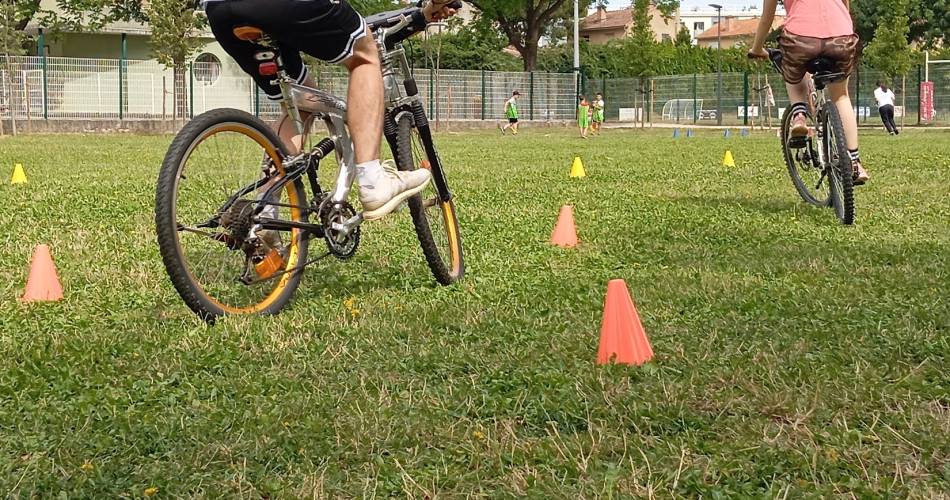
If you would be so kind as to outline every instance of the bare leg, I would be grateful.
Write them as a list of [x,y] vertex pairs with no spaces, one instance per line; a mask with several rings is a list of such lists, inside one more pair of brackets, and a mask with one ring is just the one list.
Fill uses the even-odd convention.
[[806,76],[802,81],[797,84],[786,84],[790,103],[809,103],[810,101],[808,84],[805,79],[809,76]]
[[844,128],[846,145],[849,150],[858,150],[858,134],[856,118],[848,92],[848,81],[845,80],[828,85],[828,92],[838,111]]
[[349,130],[353,140],[357,164],[378,160],[380,156],[380,146],[382,134],[384,105],[383,100],[384,91],[378,52],[372,37],[368,34],[356,42],[354,54],[343,63],[350,73],[350,79],[348,93],[348,110],[347,114]]

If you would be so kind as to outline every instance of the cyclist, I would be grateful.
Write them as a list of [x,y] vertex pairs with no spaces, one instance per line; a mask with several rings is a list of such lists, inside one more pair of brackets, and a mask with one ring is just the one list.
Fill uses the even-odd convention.
[[519,114],[517,102],[520,97],[520,92],[516,90],[512,92],[512,96],[505,104],[505,115],[508,121],[508,123],[503,127],[501,129],[502,134],[505,135],[508,129],[512,130],[514,135],[518,135]]
[[[383,168],[380,159],[384,104],[384,91],[378,50],[364,20],[346,0],[202,0],[214,37],[229,55],[253,78],[270,100],[279,101],[282,93],[269,77],[259,75],[255,44],[237,38],[232,29],[241,26],[253,26],[267,33],[279,45],[285,70],[300,83],[314,87],[314,82],[302,61],[300,51],[324,61],[343,64],[349,72],[350,80],[348,94],[348,127],[353,140],[361,202],[366,220],[378,219],[390,213],[408,198],[424,189],[432,176],[426,168],[407,172],[396,172]],[[274,125],[280,137],[295,154],[304,141],[285,112]],[[456,10],[447,6],[454,0],[427,0],[423,9],[428,22],[454,16]],[[303,113],[302,119],[307,120],[310,115]]]
[[[821,57],[837,62],[838,70],[849,76],[857,63],[858,37],[855,33],[849,10],[849,0],[785,0],[786,17],[779,40],[779,47],[783,55],[781,69],[791,103],[792,125],[790,133],[792,137],[805,137],[808,133],[807,118],[809,97],[808,84],[805,80],[807,63]],[[848,80],[828,84],[828,92],[838,111],[844,128],[846,144],[851,162],[855,184],[863,184],[870,178],[861,163],[858,148],[858,133],[856,119],[848,92]],[[749,56],[755,58],[769,58],[763,47],[766,38],[772,28],[777,0],[764,0],[762,14]]]

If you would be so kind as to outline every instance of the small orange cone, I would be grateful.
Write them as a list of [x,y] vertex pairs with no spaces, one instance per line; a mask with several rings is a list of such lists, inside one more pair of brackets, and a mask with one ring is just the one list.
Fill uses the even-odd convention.
[[561,208],[558,220],[551,236],[551,243],[564,248],[571,248],[577,246],[578,242],[573,214],[573,210],[571,205],[565,205]]
[[57,301],[63,298],[63,291],[51,256],[49,246],[42,244],[35,248],[25,292],[21,300],[25,302],[44,301]]
[[643,328],[634,304],[624,281],[617,279],[609,282],[605,301],[597,363],[601,365],[611,363],[642,365],[653,358],[653,351]]

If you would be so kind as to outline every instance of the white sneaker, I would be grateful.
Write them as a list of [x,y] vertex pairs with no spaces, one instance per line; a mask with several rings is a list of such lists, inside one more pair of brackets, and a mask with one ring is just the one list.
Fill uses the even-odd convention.
[[395,210],[399,205],[412,196],[422,191],[431,179],[431,172],[426,169],[419,169],[412,171],[396,171],[384,168],[384,173],[374,186],[360,186],[360,199],[364,212],[364,220],[373,220],[381,218]]

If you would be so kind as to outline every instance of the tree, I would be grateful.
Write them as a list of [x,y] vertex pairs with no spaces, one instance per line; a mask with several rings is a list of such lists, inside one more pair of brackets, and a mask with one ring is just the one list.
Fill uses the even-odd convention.
[[907,38],[909,30],[909,18],[899,10],[895,10],[892,17],[878,26],[873,39],[864,52],[865,61],[872,67],[881,71],[890,79],[906,75],[912,65],[912,54]]
[[202,16],[195,15],[193,0],[152,0],[148,3],[145,15],[151,28],[150,42],[153,55],[157,61],[174,72],[175,117],[183,117],[186,113],[187,99],[185,89],[186,64],[203,44],[198,37],[205,25],[206,19]]
[[[568,0],[471,0],[470,3],[480,10],[480,22],[495,23],[506,36],[509,42],[522,56],[525,71],[533,71],[536,66],[540,39],[552,27],[556,25],[556,20],[573,17],[573,3]],[[580,0],[580,12],[586,12],[592,0]]]
[[677,34],[674,44],[677,46],[688,47],[692,45],[692,36],[688,28],[683,24]]
[[651,0],[633,0],[632,7],[632,15],[633,29],[632,34],[634,39],[641,44],[652,44],[655,40],[655,35],[652,30],[650,25],[651,21],[650,8],[651,4]]

